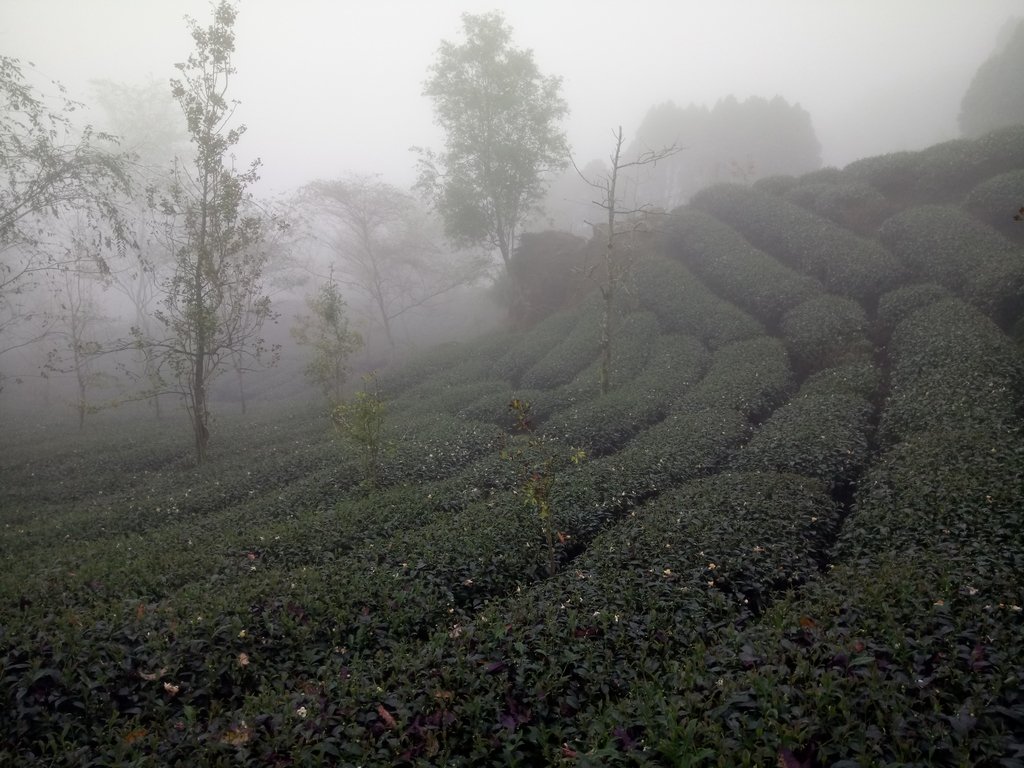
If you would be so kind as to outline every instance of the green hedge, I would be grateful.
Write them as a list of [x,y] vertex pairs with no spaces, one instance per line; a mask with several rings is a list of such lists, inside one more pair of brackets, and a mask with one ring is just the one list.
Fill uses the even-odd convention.
[[847,394],[809,395],[798,396],[777,410],[758,429],[752,438],[730,461],[730,467],[742,471],[769,471],[794,473],[823,480],[837,486],[854,481],[867,460],[872,406],[861,397]]
[[868,237],[873,236],[879,225],[891,212],[889,204],[880,192],[865,182],[840,178],[829,180],[811,180],[803,176],[799,183],[785,195],[786,199],[841,226]]
[[485,377],[496,362],[507,353],[514,337],[510,334],[492,333],[466,342],[449,342],[417,352],[408,359],[379,373],[377,378],[380,390],[385,397],[392,398],[429,380],[447,384],[461,384],[467,379]]
[[879,302],[876,315],[876,323],[885,333],[890,334],[900,322],[917,310],[941,300],[952,298],[952,294],[943,287],[933,283],[917,283],[904,286],[884,295]]
[[612,390],[606,395],[583,399],[553,415],[544,425],[543,431],[569,445],[584,447],[589,453],[596,456],[613,452],[635,433],[664,418],[679,397],[699,380],[708,364],[708,353],[695,338],[669,335],[656,338],[646,366],[634,372],[634,378]]
[[701,191],[691,200],[691,205],[718,218],[736,229],[753,244],[792,267],[819,279],[828,291],[861,300],[869,300],[892,288],[903,275],[903,268],[897,260],[876,242],[862,238],[828,220],[815,215],[790,202],[735,185],[719,185]]
[[582,315],[579,308],[556,313],[545,318],[532,328],[517,337],[511,337],[507,350],[493,363],[492,374],[516,384],[524,373],[567,337],[578,324]]
[[887,220],[878,234],[884,243],[922,279],[935,281],[966,298],[979,307],[1005,321],[1012,321],[1019,313],[1024,295],[1024,260],[1020,248],[957,207],[923,206],[905,211]]
[[[618,314],[613,319],[611,338],[611,365],[609,381],[612,389],[628,385],[648,362],[648,358],[660,335],[660,322],[654,313],[647,311],[633,311],[623,316]],[[579,400],[589,399],[598,395],[600,391],[602,360],[600,354],[585,368],[580,371],[565,387],[577,393]]]
[[573,328],[521,375],[520,386],[536,389],[551,389],[568,383],[581,371],[587,367],[599,355],[602,320],[602,309],[597,301],[592,298],[580,307],[577,316],[577,321]]
[[791,388],[793,379],[785,349],[777,339],[760,337],[735,343],[722,348],[713,355],[706,375],[681,399],[679,408],[728,408],[738,410],[753,419],[760,418],[780,403]]
[[926,203],[946,203],[959,201],[974,185],[995,174],[1024,167],[1024,127],[1014,126],[998,130],[972,141],[959,139],[935,145],[919,152],[901,152],[861,159],[846,166],[843,174],[854,180],[868,183],[883,194],[898,207]]
[[[559,578],[527,588],[466,621],[455,620],[422,643],[397,643],[376,657],[344,656],[316,672],[315,681],[326,690],[323,699],[307,695],[308,706],[319,725],[318,738],[382,764],[411,761],[450,765],[553,765],[572,753],[605,763],[637,760],[664,735],[635,727],[633,721],[615,722],[617,707],[640,685],[662,681],[678,669],[677,660],[722,629],[756,614],[781,591],[814,577],[817,557],[830,537],[837,518],[833,504],[819,484],[799,477],[766,475],[723,475],[694,484],[651,505],[599,537]],[[283,740],[272,732],[260,731],[257,737],[265,750]],[[386,726],[379,708],[385,708],[394,725]],[[341,712],[324,705],[333,701],[344,702]],[[343,734],[332,728],[344,719]]]
[[889,401],[882,416],[882,433],[890,440],[904,438],[913,432],[1007,423],[1015,420],[1021,404],[1021,386],[1024,364],[1014,344],[987,318],[960,300],[948,299],[930,304],[912,313],[897,325],[889,345],[891,364]]
[[975,140],[958,139],[931,146],[919,152],[920,163],[919,174],[914,190],[915,196],[919,202],[934,203],[958,203],[976,184],[993,175],[1007,170],[1024,168],[1024,126],[1014,126],[995,131]]
[[1024,236],[1024,227],[1013,218],[1024,204],[1024,169],[1019,169],[994,176],[980,183],[972,189],[963,202],[964,208],[984,223],[1011,237],[1018,243]]
[[896,205],[902,207],[912,200],[912,196],[920,173],[921,159],[918,152],[903,151],[860,159],[849,164],[843,169],[844,174],[856,182],[866,183],[875,188]]
[[806,379],[800,390],[800,395],[824,395],[841,394],[854,395],[867,400],[873,400],[878,397],[883,381],[882,373],[870,357],[865,355],[814,373]]
[[734,230],[709,215],[693,209],[683,209],[674,212],[668,228],[669,248],[699,275],[702,280],[719,295],[770,326],[774,326],[785,312],[823,290],[817,280],[795,272],[770,256],[755,248]]
[[784,317],[781,324],[782,338],[800,370],[807,372],[818,370],[851,358],[855,358],[871,351],[871,345],[865,334],[868,328],[867,318],[861,306],[852,300],[832,295],[823,295],[811,299],[790,310]]
[[775,175],[758,179],[753,182],[752,188],[760,192],[772,195],[783,196],[800,183],[797,177],[785,175]]
[[755,336],[764,331],[760,324],[740,309],[715,295],[685,267],[676,261],[661,257],[651,257],[636,265],[632,277],[632,291],[638,306],[652,310],[658,317],[664,332],[692,335],[713,350],[735,341]]

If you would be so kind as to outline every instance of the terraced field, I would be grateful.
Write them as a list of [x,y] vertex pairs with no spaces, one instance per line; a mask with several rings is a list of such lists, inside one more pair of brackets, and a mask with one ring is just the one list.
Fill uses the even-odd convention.
[[[193,467],[186,434],[125,419],[81,438],[26,422],[9,425],[0,452],[0,765],[629,765],[728,766],[1024,765],[1024,333],[1024,233],[1003,224],[1024,201],[1024,128],[802,176],[705,190],[647,239],[616,326],[612,390],[599,395],[599,304],[590,298],[528,330],[440,348],[381,378],[390,428],[379,490],[363,485],[354,450],[335,441],[315,407],[297,407],[219,424],[212,463]],[[542,470],[548,479],[557,570],[552,576],[544,527],[528,497],[528,477]],[[534,434],[515,434],[510,399],[529,401]],[[581,447],[588,460],[567,461]]]

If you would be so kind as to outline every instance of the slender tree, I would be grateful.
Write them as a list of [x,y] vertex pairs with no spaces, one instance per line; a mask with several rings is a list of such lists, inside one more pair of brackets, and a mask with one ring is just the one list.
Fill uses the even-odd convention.
[[632,266],[634,255],[631,249],[621,245],[621,240],[649,227],[648,219],[656,210],[650,203],[623,204],[625,196],[620,186],[625,170],[654,165],[678,153],[681,149],[673,144],[658,150],[647,150],[632,160],[625,160],[622,155],[623,133],[620,125],[614,135],[614,149],[609,158],[610,167],[607,172],[597,177],[586,175],[577,169],[580,176],[587,185],[598,192],[600,196],[592,202],[604,211],[605,221],[594,229],[603,233],[605,242],[603,263],[604,269],[600,290],[603,301],[602,324],[600,346],[602,354],[601,377],[601,391],[603,395],[609,391],[612,355],[612,343],[615,302],[622,284]]
[[187,18],[195,49],[186,62],[175,65],[182,75],[171,82],[172,92],[184,114],[195,155],[190,169],[178,163],[170,193],[160,200],[160,210],[166,218],[167,237],[175,257],[173,272],[162,282],[162,307],[154,314],[167,332],[162,339],[140,339],[140,344],[154,349],[163,381],[170,379],[169,390],[183,396],[194,434],[197,461],[206,461],[209,438],[209,388],[212,381],[230,365],[235,354],[259,361],[265,349],[259,333],[265,320],[272,316],[269,298],[263,294],[262,273],[265,257],[261,247],[264,227],[260,216],[251,214],[248,188],[257,178],[258,160],[243,172],[237,172],[229,162],[229,153],[243,135],[246,126],[230,127],[236,102],[226,99],[233,68],[235,7],[223,0],[214,8],[213,23],[205,28]]
[[53,343],[44,366],[44,375],[69,374],[74,378],[75,396],[72,404],[77,416],[79,430],[84,429],[86,416],[99,408],[92,400],[92,390],[104,380],[103,374],[95,368],[96,362],[108,351],[98,338],[101,324],[111,319],[102,315],[95,297],[96,286],[109,279],[106,273],[86,266],[97,262],[83,258],[78,265],[64,267],[59,270],[54,281],[56,307],[53,312],[49,336]]
[[[454,242],[465,245],[487,245],[498,250],[514,291],[516,283],[509,268],[520,227],[538,208],[543,197],[547,173],[566,166],[566,141],[559,124],[568,109],[560,94],[560,78],[542,76],[530,51],[512,46],[512,31],[498,12],[462,16],[465,41],[461,44],[442,42],[423,92],[433,101],[436,120],[446,133],[445,149],[440,154],[420,149],[418,188],[425,193],[444,220],[446,233]],[[518,300],[513,295],[510,305],[516,313]]]

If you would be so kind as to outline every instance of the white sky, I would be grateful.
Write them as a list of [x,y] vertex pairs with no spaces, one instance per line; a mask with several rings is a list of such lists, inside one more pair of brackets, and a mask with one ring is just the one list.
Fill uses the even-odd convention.
[[[668,100],[711,104],[730,93],[739,97],[781,95],[810,111],[827,164],[842,165],[861,156],[922,146],[955,136],[959,99],[1009,17],[1024,14],[1021,0],[548,0],[241,0],[236,32],[238,73],[231,94],[242,103],[236,115],[249,129],[237,151],[242,160],[258,155],[263,161],[261,192],[283,191],[315,178],[334,178],[346,172],[381,173],[391,182],[407,186],[415,176],[411,145],[439,146],[442,139],[420,90],[441,39],[460,39],[460,13],[502,9],[520,47],[532,48],[542,72],[563,77],[563,93],[572,111],[565,127],[581,165],[607,152],[612,128],[621,123],[630,136],[650,106]],[[0,53],[34,61],[40,74],[62,81],[76,97],[87,102],[90,78],[140,83],[151,77],[168,80],[191,50],[184,13],[207,25],[211,11],[207,0],[0,0]]]

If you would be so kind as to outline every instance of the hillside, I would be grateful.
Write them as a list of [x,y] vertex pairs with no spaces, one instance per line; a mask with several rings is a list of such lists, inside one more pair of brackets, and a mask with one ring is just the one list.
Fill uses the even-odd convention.
[[[1024,128],[806,174],[706,189],[648,236],[615,332],[613,389],[602,398],[598,386],[599,305],[592,296],[529,329],[440,347],[382,378],[389,429],[379,491],[362,485],[356,452],[336,442],[313,404],[219,422],[209,465],[195,469],[181,428],[110,417],[103,430],[78,437],[27,420],[8,426],[0,456],[0,765],[660,765],[723,766],[1024,765],[1024,226],[1011,221],[1024,199]],[[551,576],[543,522],[528,502],[540,466],[547,479],[558,571]],[[535,434],[514,436],[510,399],[529,402]]]

